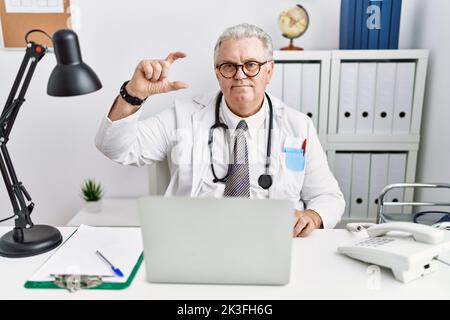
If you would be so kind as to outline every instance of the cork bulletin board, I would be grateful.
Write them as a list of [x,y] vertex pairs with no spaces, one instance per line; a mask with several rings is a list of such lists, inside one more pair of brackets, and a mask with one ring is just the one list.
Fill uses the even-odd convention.
[[[29,30],[36,29],[40,29],[45,31],[51,36],[56,30],[64,28],[70,28],[70,0],[0,0],[0,16],[3,39],[2,38],[3,48],[26,48],[25,35]],[[52,48],[52,43],[46,36],[39,33],[33,33],[28,39]]]

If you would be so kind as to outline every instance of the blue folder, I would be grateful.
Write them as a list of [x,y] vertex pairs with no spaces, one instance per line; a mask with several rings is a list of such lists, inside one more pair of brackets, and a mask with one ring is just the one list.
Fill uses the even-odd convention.
[[390,30],[389,49],[398,49],[399,39],[400,20],[401,16],[402,0],[392,0],[392,11],[390,27],[391,31]]
[[368,49],[369,47],[369,30],[367,27],[367,20],[369,16],[367,13],[367,10],[370,5],[370,0],[362,0],[363,2],[362,13],[362,25],[361,44],[361,49]]
[[362,46],[362,33],[363,29],[365,26],[365,16],[364,12],[365,12],[363,5],[364,4],[364,0],[356,0],[355,15],[354,45],[353,49],[364,49]]
[[392,1],[394,0],[384,0],[381,4],[381,25],[379,41],[379,49],[389,49],[390,34],[391,30],[390,25],[391,21],[392,5]]
[[353,49],[354,45],[354,36],[355,18],[356,0],[341,0],[341,5],[340,28],[340,49]]
[[[369,35],[369,42],[368,49],[378,49],[379,47],[379,38],[380,30],[378,29],[368,29]],[[380,7],[381,7],[381,1],[370,1],[372,2],[368,5],[376,5]],[[369,13],[367,17],[367,19],[369,19],[373,13],[369,11]]]

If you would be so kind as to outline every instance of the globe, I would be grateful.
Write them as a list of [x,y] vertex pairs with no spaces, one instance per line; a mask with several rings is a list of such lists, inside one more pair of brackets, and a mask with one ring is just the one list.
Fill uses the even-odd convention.
[[305,33],[308,28],[309,22],[309,16],[305,8],[301,5],[297,5],[283,11],[280,15],[278,21],[278,26],[281,31],[283,36],[290,39],[290,43],[288,47],[282,48],[280,50],[303,50],[303,48],[295,47],[293,44],[293,40],[299,37]]

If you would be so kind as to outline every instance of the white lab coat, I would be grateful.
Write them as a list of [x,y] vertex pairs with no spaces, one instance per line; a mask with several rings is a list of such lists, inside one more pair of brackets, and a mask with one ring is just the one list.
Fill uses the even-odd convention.
[[[141,166],[167,160],[171,175],[171,180],[165,196],[185,196],[196,197],[200,196],[202,183],[210,169],[208,138],[209,130],[214,122],[217,93],[200,96],[191,99],[175,100],[175,106],[145,120],[139,120],[141,110],[126,118],[113,122],[106,117],[102,122],[95,140],[97,148],[110,159],[124,165]],[[280,199],[289,199],[295,202],[298,210],[310,209],[315,211],[321,216],[325,228],[333,228],[340,220],[345,208],[345,202],[337,182],[329,168],[326,156],[322,148],[311,119],[302,113],[286,106],[282,101],[270,95],[273,104],[274,116],[274,126],[272,134],[272,150],[270,172],[273,178],[273,184],[269,191],[269,198]],[[306,165],[303,171],[292,171],[286,165],[286,155],[283,151],[284,147],[301,148],[307,138]]]

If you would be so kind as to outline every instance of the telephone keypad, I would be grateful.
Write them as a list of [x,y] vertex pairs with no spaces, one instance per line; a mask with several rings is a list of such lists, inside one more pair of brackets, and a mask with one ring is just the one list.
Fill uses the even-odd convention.
[[391,242],[395,241],[395,239],[389,238],[370,238],[356,244],[356,246],[369,247],[377,247]]

